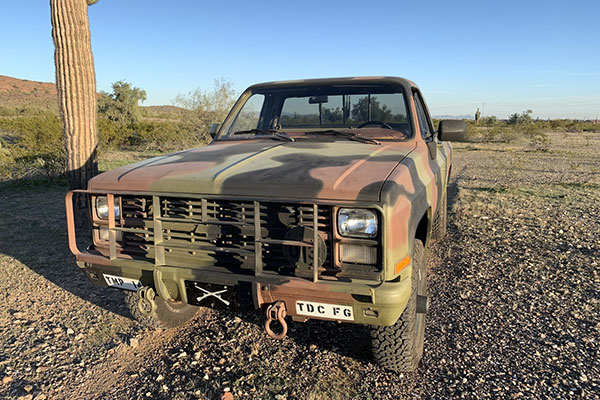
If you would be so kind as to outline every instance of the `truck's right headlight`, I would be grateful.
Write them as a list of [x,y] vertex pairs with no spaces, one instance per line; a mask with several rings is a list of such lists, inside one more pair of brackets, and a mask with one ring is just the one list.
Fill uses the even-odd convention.
[[378,221],[376,212],[372,210],[353,208],[341,208],[338,212],[338,230],[340,235],[348,237],[373,238],[377,236],[378,230]]
[[[96,211],[99,218],[103,220],[107,220],[109,215],[107,196],[96,196]],[[120,213],[119,198],[115,197],[114,202],[114,212],[115,218],[117,221],[120,217]]]

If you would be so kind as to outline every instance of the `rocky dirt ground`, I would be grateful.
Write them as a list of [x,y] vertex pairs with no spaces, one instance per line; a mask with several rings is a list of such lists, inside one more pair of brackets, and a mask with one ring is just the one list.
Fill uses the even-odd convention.
[[582,133],[552,133],[549,152],[534,151],[527,143],[495,144],[457,143],[450,196],[449,234],[445,240],[428,248],[431,302],[423,362],[417,373],[398,374],[384,371],[371,363],[367,329],[362,327],[315,321],[293,325],[289,336],[280,343],[265,337],[260,316],[228,310],[202,310],[194,320],[177,330],[145,331],[129,318],[118,290],[101,290],[87,283],[67,251],[61,186],[13,186],[0,188],[0,398],[46,399],[63,398],[99,398],[218,399],[229,391],[234,399],[303,399],[526,398],[537,399],[600,398],[600,136]]

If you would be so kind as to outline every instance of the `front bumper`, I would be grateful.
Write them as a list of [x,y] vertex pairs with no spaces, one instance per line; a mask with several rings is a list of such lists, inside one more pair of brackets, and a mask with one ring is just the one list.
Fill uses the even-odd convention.
[[[193,268],[162,266],[131,260],[119,260],[108,265],[102,265],[78,260],[78,265],[82,268],[91,282],[99,286],[108,287],[103,274],[115,275],[142,281],[142,285],[155,287],[160,295],[179,299],[189,303],[186,281],[232,286],[245,282],[251,283],[255,307],[261,308],[278,300],[285,301],[287,313],[295,320],[304,321],[307,317],[296,314],[296,301],[306,301],[349,306],[353,308],[354,321],[343,321],[361,324],[388,326],[395,323],[407,304],[411,290],[410,278],[395,282],[382,282],[378,283],[356,280],[350,282],[326,281],[312,282],[301,278],[277,276],[263,276],[259,277]],[[89,253],[81,253],[80,259]],[[310,316],[310,318],[328,319]],[[168,293],[161,293],[165,289]]]

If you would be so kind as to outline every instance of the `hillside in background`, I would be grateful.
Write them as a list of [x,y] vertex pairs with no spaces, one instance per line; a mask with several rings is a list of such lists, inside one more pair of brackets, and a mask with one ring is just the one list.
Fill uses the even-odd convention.
[[[58,113],[57,94],[56,84],[49,82],[43,82],[21,79],[0,75],[0,107],[13,108],[39,108],[53,111]],[[162,105],[160,106],[140,106],[141,112],[143,117],[149,119],[176,119],[180,118],[185,114],[187,110],[179,107],[168,105]]]
[[58,111],[57,98],[57,91],[55,83],[31,81],[0,75],[0,106],[12,108],[35,107],[49,110]]

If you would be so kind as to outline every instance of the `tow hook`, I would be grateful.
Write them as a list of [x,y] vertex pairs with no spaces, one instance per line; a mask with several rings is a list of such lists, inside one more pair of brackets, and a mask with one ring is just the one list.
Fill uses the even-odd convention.
[[[276,339],[282,339],[286,336],[287,332],[287,325],[285,321],[286,313],[285,302],[279,300],[267,307],[266,315],[267,319],[265,323],[265,329],[267,333],[271,338]],[[281,333],[277,334],[273,332],[270,326],[271,322],[277,320],[281,324],[282,328]]]
[[138,308],[140,312],[146,315],[152,315],[156,309],[156,304],[155,300],[156,294],[153,288],[146,286],[141,288],[137,290],[138,300]]

